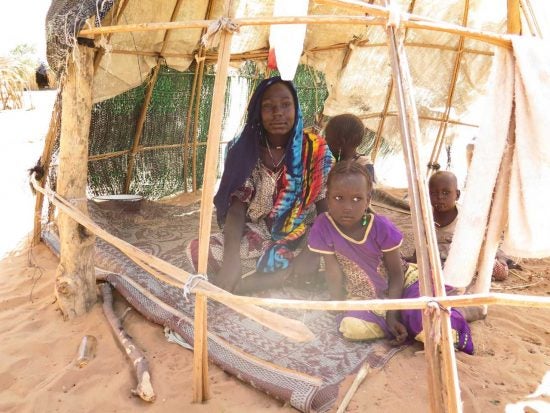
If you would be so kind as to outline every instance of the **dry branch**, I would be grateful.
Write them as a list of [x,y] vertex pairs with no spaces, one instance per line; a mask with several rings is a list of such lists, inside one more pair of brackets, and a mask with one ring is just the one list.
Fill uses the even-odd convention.
[[348,390],[343,400],[337,410],[337,413],[345,413],[346,410],[353,396],[356,392],[359,386],[365,379],[369,371],[369,366],[368,362],[365,362],[357,374],[352,384]]
[[133,342],[132,338],[124,331],[121,321],[116,315],[113,308],[113,299],[111,287],[108,283],[102,283],[100,287],[103,298],[103,309],[106,317],[111,327],[118,342],[122,347],[134,367],[138,383],[136,389],[132,389],[132,393],[138,396],[145,401],[149,402],[153,402],[156,398],[151,381],[151,377],[147,360],[143,354]]

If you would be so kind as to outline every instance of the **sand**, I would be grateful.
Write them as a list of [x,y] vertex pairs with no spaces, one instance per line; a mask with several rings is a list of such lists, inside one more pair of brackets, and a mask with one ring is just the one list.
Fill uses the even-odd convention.
[[[150,323],[135,311],[130,311],[124,321],[125,328],[149,359],[157,400],[151,405],[133,396],[130,391],[136,384],[132,369],[113,337],[99,304],[88,314],[72,321],[64,321],[55,303],[54,283],[57,258],[43,245],[30,248],[28,234],[32,227],[33,199],[26,182],[25,170],[32,166],[41,150],[41,143],[47,127],[53,96],[52,92],[35,92],[33,96],[34,110],[0,112],[0,161],[3,195],[1,209],[3,234],[0,238],[0,404],[1,412],[181,412],[291,412],[295,410],[228,375],[210,364],[211,400],[204,404],[192,404],[192,353],[165,340],[162,327]],[[550,310],[504,307],[491,307],[487,319],[471,324],[477,349],[475,356],[456,353],[464,412],[550,412]],[[349,412],[425,412],[429,410],[425,359],[420,345],[414,345],[397,354],[383,369],[370,372],[348,407]],[[530,260],[522,263],[525,269],[502,283],[493,283],[494,291],[547,296],[550,292],[550,260]],[[80,342],[84,335],[94,335],[98,341],[96,356],[87,366],[80,368],[74,364]],[[117,295],[115,309],[120,314],[127,308],[124,301]],[[351,381],[352,376],[341,385],[341,393],[345,392]],[[528,397],[538,389],[540,394]]]

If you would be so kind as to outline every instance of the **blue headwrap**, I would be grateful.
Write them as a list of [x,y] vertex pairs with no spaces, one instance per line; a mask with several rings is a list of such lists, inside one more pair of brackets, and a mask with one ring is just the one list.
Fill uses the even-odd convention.
[[[240,135],[231,142],[226,158],[224,170],[219,188],[214,198],[218,224],[223,225],[230,203],[231,194],[245,183],[246,179],[250,176],[259,158],[260,139],[264,132],[261,117],[261,100],[266,90],[275,83],[282,82],[289,88],[293,97],[295,109],[295,123],[291,132],[291,139],[302,136],[303,123],[296,90],[291,82],[282,80],[279,76],[263,80],[255,90],[248,105],[246,122]],[[292,152],[295,145],[289,141],[286,150],[285,162],[289,171],[296,154]],[[301,152],[301,140],[298,146]],[[298,159],[301,159],[301,154],[298,154]]]

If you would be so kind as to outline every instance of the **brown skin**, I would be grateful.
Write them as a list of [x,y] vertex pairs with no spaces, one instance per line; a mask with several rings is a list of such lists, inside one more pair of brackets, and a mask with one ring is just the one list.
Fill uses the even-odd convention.
[[[296,257],[293,265],[286,269],[272,274],[255,273],[242,280],[241,276],[240,245],[246,220],[247,205],[233,197],[227,214],[223,231],[225,240],[224,245],[224,257],[222,265],[217,275],[213,277],[212,282],[227,291],[243,293],[281,286],[285,279],[289,277],[295,268],[312,271],[318,267],[319,258],[306,249]],[[286,146],[291,136],[295,120],[296,109],[291,91],[285,84],[280,82],[272,85],[264,93],[261,103],[261,116],[266,138],[270,146],[271,156],[266,148],[261,147],[260,154],[260,159],[264,165],[273,170],[284,155]],[[326,201],[322,200],[316,203],[318,213],[326,211]]]
[[448,225],[454,221],[458,214],[456,203],[460,196],[460,190],[457,189],[457,181],[456,177],[453,173],[446,171],[440,171],[431,176],[429,183],[429,188],[430,200],[433,210],[433,215],[436,225],[443,227]]
[[[342,233],[351,238],[358,241],[364,239],[365,233],[367,227],[362,225],[362,218],[370,203],[370,194],[367,190],[366,176],[358,174],[333,176],[328,189],[328,212]],[[404,278],[399,248],[391,251],[383,253],[383,260],[388,276],[388,298],[401,298]],[[327,283],[331,299],[336,300],[343,300],[347,297],[344,288],[344,275],[335,255],[324,255],[326,270]],[[399,321],[400,315],[399,310],[391,310],[386,312],[386,321],[389,329],[394,338],[393,343],[402,344],[407,338],[408,334],[404,325]]]
[[[452,172],[446,171],[439,171],[431,176],[429,182],[429,188],[430,202],[432,206],[433,215],[435,226],[444,227],[450,224],[454,221],[458,214],[456,203],[460,196],[460,190],[457,189],[457,181],[456,177]],[[416,263],[417,259],[415,251],[411,257],[405,257],[406,261]]]

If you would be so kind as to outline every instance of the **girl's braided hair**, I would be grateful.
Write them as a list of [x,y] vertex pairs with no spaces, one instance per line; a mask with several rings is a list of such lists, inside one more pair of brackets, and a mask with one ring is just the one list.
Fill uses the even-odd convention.
[[370,174],[365,167],[361,165],[357,162],[353,160],[345,160],[337,163],[333,166],[328,175],[327,182],[327,188],[330,188],[331,183],[333,179],[337,176],[342,176],[351,175],[355,174],[364,176],[367,183],[367,191],[369,195],[372,190],[373,185],[372,178]]

